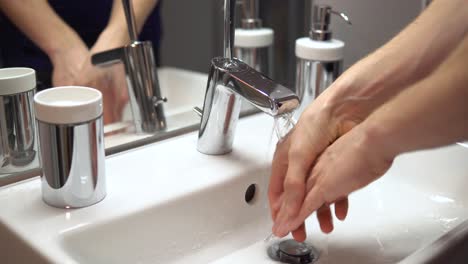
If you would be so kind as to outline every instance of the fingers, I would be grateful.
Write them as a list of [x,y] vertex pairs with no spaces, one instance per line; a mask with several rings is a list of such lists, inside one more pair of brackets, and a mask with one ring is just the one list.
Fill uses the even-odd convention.
[[283,195],[280,195],[280,197],[270,205],[271,211],[271,216],[273,221],[275,221],[277,219],[279,211],[280,211],[282,203],[283,203]]
[[317,155],[306,146],[310,146],[305,142],[310,142],[309,139],[304,138],[300,135],[294,138],[295,142],[291,142],[291,146],[287,158],[289,162],[283,186],[285,195],[282,210],[285,211],[281,213],[287,218],[292,218],[298,215],[306,193],[306,180],[309,170]]
[[334,206],[335,208],[335,215],[338,219],[342,221],[345,220],[345,219],[347,215],[349,206],[348,199],[349,198],[345,197],[335,202]]
[[275,220],[282,203],[283,185],[284,180],[288,166],[288,162],[287,155],[289,148],[290,141],[288,136],[284,141],[278,143],[273,159],[272,164],[272,169],[269,186],[268,194],[271,211],[272,219]]
[[329,206],[327,205],[322,205],[317,211],[317,216],[322,232],[327,233],[329,233],[333,231],[333,220],[331,211]]
[[293,228],[289,228],[288,225],[299,213],[303,204],[304,198],[306,195],[306,178],[308,177],[311,166],[320,152],[329,144],[328,138],[323,133],[312,128],[312,131],[309,127],[297,125],[291,138],[290,146],[287,157],[288,161],[286,175],[284,179],[283,190],[283,201],[279,210],[276,215],[273,231],[274,234],[281,237],[287,235],[290,231],[298,228],[300,223]]
[[285,179],[284,180],[284,187],[283,185],[285,195],[282,209],[284,209],[287,216],[291,217],[295,217],[300,209],[303,200],[306,192],[305,180],[307,172],[309,166],[303,161],[297,162],[299,155],[296,156],[296,158],[291,158],[291,154],[289,159],[291,162],[288,167]]
[[292,235],[295,240],[299,242],[304,242],[306,238],[306,232],[305,223],[302,223],[296,230],[292,231]]
[[[323,200],[318,192],[316,188],[313,188],[307,195],[302,207],[299,213],[296,217],[292,219],[284,220],[279,224],[277,224],[278,220],[275,221],[275,225],[273,229],[275,236],[282,237],[288,234],[290,231],[295,230],[307,219],[307,217],[317,210],[324,204]],[[279,218],[282,216],[280,212],[277,218]]]

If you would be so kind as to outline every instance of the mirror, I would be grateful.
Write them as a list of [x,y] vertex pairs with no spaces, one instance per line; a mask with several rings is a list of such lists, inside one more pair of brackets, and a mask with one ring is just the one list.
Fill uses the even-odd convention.
[[[162,104],[166,127],[153,133],[137,133],[132,112],[131,94],[128,93],[128,73],[126,76],[124,64],[120,63],[105,68],[91,65],[91,55],[123,46],[120,42],[99,46],[100,40],[107,36],[111,40],[125,34],[128,43],[128,29],[105,36],[111,13],[111,7],[115,3],[122,5],[121,1],[69,1],[65,4],[58,1],[44,1],[28,7],[15,5],[13,1],[2,1],[0,20],[2,41],[0,45],[0,67],[28,67],[36,70],[37,89],[40,90],[55,86],[79,85],[97,88],[103,92],[104,104],[105,137],[106,155],[111,155],[119,152],[198,129],[200,118],[192,109],[197,106],[202,108],[206,86],[210,59],[221,54],[222,38],[222,11],[223,1],[218,0],[202,1],[169,1],[159,0],[153,12],[149,13],[140,35],[138,39],[152,41],[161,95],[168,100]],[[0,186],[39,175],[38,162],[25,166],[16,166],[10,170],[0,167]],[[61,35],[56,35],[52,26],[46,31],[37,24],[48,25],[50,15],[61,20]],[[48,49],[53,42],[63,45],[67,53],[61,53],[55,57]],[[242,115],[256,112],[250,106],[244,105]],[[134,8],[137,24],[139,16],[145,11],[141,8]],[[120,17],[123,13],[123,7],[120,7]],[[43,23],[33,23],[39,20]]]

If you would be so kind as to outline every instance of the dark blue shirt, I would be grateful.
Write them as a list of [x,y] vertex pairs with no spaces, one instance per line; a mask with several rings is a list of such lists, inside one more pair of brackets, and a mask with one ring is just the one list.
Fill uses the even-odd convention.
[[[49,3],[59,16],[78,33],[85,43],[90,47],[94,44],[100,34],[106,26],[110,16],[113,0],[49,0]],[[0,50],[4,67],[29,67],[34,69],[39,72],[52,72],[52,65],[46,54],[42,51],[6,18],[4,15],[0,14]],[[154,54],[158,54],[157,49],[159,47],[161,32],[161,24],[159,11],[161,2],[147,19],[139,38],[141,40],[151,40],[156,49]],[[42,30],[47,30],[47,27]]]

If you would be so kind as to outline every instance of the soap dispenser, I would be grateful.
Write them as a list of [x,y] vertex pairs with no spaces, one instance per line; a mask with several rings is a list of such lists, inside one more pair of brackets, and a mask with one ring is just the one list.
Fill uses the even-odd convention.
[[237,0],[236,4],[240,7],[241,13],[241,27],[235,29],[235,36],[234,47],[235,57],[239,59],[258,71],[272,78],[273,69],[272,64],[272,49],[274,37],[274,31],[270,28],[262,27],[262,21],[259,17],[259,0]]
[[311,30],[309,36],[297,39],[295,47],[296,63],[296,93],[302,101],[298,111],[298,115],[335,80],[341,74],[345,42],[332,38],[332,33],[330,29],[330,18],[332,14],[337,15],[349,24],[352,24],[345,13],[335,12],[330,6],[324,5],[313,5],[312,20]]

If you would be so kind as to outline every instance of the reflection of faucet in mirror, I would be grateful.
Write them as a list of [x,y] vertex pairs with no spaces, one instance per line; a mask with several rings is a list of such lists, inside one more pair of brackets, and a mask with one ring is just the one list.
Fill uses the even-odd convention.
[[289,89],[275,82],[239,60],[232,57],[233,53],[234,35],[234,18],[235,0],[225,0],[224,13],[224,58],[220,57],[212,59],[204,103],[203,110],[199,110],[202,115],[199,133],[199,137],[197,149],[202,153],[215,155],[229,153],[232,149],[232,145],[234,136],[235,126],[239,117],[240,105],[241,96],[256,107],[269,115],[276,116],[293,111],[298,106],[299,102],[298,97]]
[[131,41],[129,45],[95,54],[92,57],[92,63],[95,65],[107,66],[115,63],[124,62],[130,102],[135,128],[137,133],[152,133],[166,128],[166,123],[162,104],[167,99],[161,97],[159,83],[156,70],[156,65],[151,41],[145,41],[141,42],[137,40],[137,31],[132,6],[129,0],[122,0],[127,22],[128,29]]

